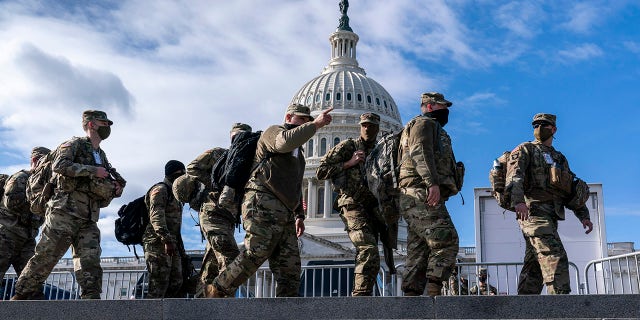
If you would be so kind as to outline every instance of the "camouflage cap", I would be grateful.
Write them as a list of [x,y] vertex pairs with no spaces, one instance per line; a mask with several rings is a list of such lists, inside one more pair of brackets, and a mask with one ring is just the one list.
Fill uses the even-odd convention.
[[444,105],[447,107],[451,107],[453,103],[445,99],[443,94],[436,92],[426,92],[428,93],[423,93],[421,96],[421,104],[428,103],[435,103]]
[[242,123],[234,123],[230,131],[230,133],[232,133],[240,131],[252,131],[252,127],[250,125]]
[[311,121],[312,120],[315,119],[311,116],[310,112],[310,108],[304,105],[296,103],[292,103],[294,104],[289,105],[287,109],[287,114],[291,114],[300,116],[304,116],[309,117]]
[[556,115],[544,113],[539,113],[534,116],[532,121],[532,125],[539,122],[545,122],[549,123],[555,127],[556,125]]
[[487,268],[485,267],[480,267],[478,271],[478,274],[487,274]]
[[83,124],[87,123],[91,121],[105,121],[109,123],[109,125],[113,125],[113,121],[112,121],[107,118],[107,114],[103,111],[95,110],[87,110],[83,112],[82,116]]
[[360,116],[360,120],[359,124],[368,123],[379,125],[380,121],[380,117],[378,114],[374,113],[365,113]]
[[31,158],[34,159],[38,159],[46,155],[51,152],[51,150],[45,147],[39,146],[38,147],[34,147],[31,152]]

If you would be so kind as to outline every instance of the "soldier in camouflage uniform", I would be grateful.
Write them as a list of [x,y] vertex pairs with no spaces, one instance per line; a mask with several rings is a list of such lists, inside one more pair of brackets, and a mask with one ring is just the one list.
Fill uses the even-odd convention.
[[47,205],[45,220],[40,240],[36,246],[35,254],[28,262],[16,284],[16,294],[11,300],[29,299],[40,289],[40,285],[46,280],[55,265],[71,245],[76,277],[81,289],[81,299],[99,299],[102,291],[102,269],[100,265],[100,231],[97,225],[99,217],[99,209],[108,206],[112,199],[121,195],[126,182],[111,166],[104,152],[100,147],[100,143],[110,135],[112,122],[103,111],[87,110],[82,113],[82,126],[86,133],[87,137],[75,137],[59,146],[52,163],[53,177],[56,185],[52,196]]
[[428,296],[440,295],[443,281],[448,280],[451,270],[455,265],[458,248],[458,235],[445,204],[449,197],[459,192],[459,183],[460,177],[456,177],[456,164],[450,138],[443,127],[448,121],[448,108],[452,105],[441,93],[432,92],[422,94],[421,109],[422,115],[414,118],[404,128],[400,143],[401,153],[399,182],[400,192],[400,210],[408,225],[406,271],[403,278],[402,289],[407,296],[415,296],[422,295],[426,287]]
[[149,289],[147,298],[176,298],[183,282],[181,252],[181,238],[182,204],[173,196],[172,185],[175,180],[185,173],[185,166],[181,161],[171,160],[165,164],[165,177],[163,181],[155,184],[145,196],[145,201],[149,214],[149,222],[143,236],[143,244],[147,269],[149,273]]
[[[207,243],[200,273],[200,282],[197,290],[196,297],[204,297],[204,287],[212,283],[214,278],[232,262],[240,252],[234,236],[234,226],[238,220],[239,208],[238,202],[234,201],[235,190],[226,186],[221,190],[212,190],[211,174],[214,164],[222,157],[227,149],[221,148],[214,148],[204,152],[187,166],[187,174],[194,177],[205,186],[206,198],[199,210],[199,220],[202,233],[206,239]],[[250,132],[252,129],[248,124],[236,123],[232,127],[230,133],[231,140],[237,134],[244,131]]]
[[293,104],[288,107],[283,125],[273,125],[263,132],[258,142],[254,163],[259,166],[251,176],[246,186],[242,207],[243,226],[246,232],[244,242],[245,248],[230,265],[215,278],[212,285],[208,285],[205,289],[207,297],[232,297],[239,285],[243,284],[268,258],[269,264],[277,283],[276,292],[277,297],[287,297],[298,296],[301,268],[300,254],[297,239],[304,233],[304,212],[302,206],[302,180],[305,168],[305,161],[302,146],[315,134],[318,129],[327,125],[331,122],[330,112],[333,108],[323,111],[315,120],[311,117],[309,107],[298,104]]
[[[540,294],[544,283],[549,294],[570,294],[570,282],[567,255],[557,231],[558,221],[565,219],[563,198],[569,194],[575,174],[571,172],[566,158],[552,147],[553,137],[556,131],[556,115],[541,113],[534,116],[533,122],[535,141],[522,143],[511,152],[507,168],[506,185],[511,191],[511,205],[516,209],[516,215],[526,243],[524,262],[520,275],[518,294]],[[593,228],[587,206],[583,205],[573,211],[589,234]]]
[[378,246],[379,225],[384,223],[377,210],[378,202],[365,183],[364,163],[367,156],[375,146],[379,128],[380,116],[374,113],[365,113],[360,116],[360,137],[356,140],[348,139],[341,142],[330,150],[322,159],[316,173],[317,178],[321,180],[333,179],[335,191],[340,194],[336,200],[340,215],[345,224],[345,228],[356,250],[353,296],[371,296],[378,272],[380,268],[380,258]]
[[480,268],[478,275],[478,283],[471,288],[469,292],[472,295],[497,295],[497,288],[488,283],[488,276],[486,268]]
[[462,275],[458,276],[458,272],[457,267],[454,267],[448,280],[444,284],[448,289],[449,295],[468,295],[469,293],[468,280]]
[[[19,277],[28,260],[33,256],[36,242],[35,239],[39,231],[39,227],[44,223],[44,218],[38,215],[33,214],[30,210],[30,205],[26,197],[26,188],[28,177],[32,174],[30,170],[22,170],[9,177],[4,187],[5,191],[2,200],[2,204],[7,209],[5,213],[0,213],[0,282],[11,264]],[[44,147],[34,147],[31,153],[31,170],[33,169],[40,158],[48,154],[50,150]]]

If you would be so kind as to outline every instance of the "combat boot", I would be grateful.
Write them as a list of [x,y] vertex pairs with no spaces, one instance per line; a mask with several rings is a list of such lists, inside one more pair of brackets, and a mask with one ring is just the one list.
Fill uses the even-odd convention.
[[371,276],[363,274],[357,273],[354,276],[354,288],[352,292],[352,296],[372,296],[374,283],[375,278]]
[[442,294],[442,283],[430,282],[427,284],[427,295],[431,297],[433,297],[438,296]]
[[10,300],[14,301],[23,300],[44,300],[45,298],[44,294],[43,293],[38,291],[38,292],[27,293],[25,294],[16,293]]
[[217,288],[214,284],[207,284],[204,289],[204,296],[207,298],[227,298],[231,296],[229,296],[221,290]]

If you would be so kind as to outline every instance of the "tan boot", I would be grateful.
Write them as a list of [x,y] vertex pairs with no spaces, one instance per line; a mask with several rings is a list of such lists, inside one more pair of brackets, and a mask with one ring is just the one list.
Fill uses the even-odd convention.
[[365,274],[355,273],[354,276],[354,287],[352,292],[352,296],[372,296],[375,278]]
[[442,285],[441,283],[429,282],[427,285],[427,295],[433,297],[438,296],[442,294]]
[[17,293],[13,296],[12,296],[10,300],[14,301],[23,300],[31,300],[31,294],[19,294]]
[[224,293],[215,286],[216,285],[211,284],[207,284],[204,289],[204,296],[207,298],[225,298],[230,297]]

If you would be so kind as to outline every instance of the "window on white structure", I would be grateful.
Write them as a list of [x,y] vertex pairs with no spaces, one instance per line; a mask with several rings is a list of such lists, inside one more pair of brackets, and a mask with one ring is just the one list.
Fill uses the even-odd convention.
[[317,214],[320,216],[322,216],[324,212],[324,187],[319,187],[317,193]]
[[327,142],[326,138],[322,138],[320,144],[320,152],[319,156],[324,156],[326,154],[327,150]]
[[306,151],[306,157],[312,157],[313,155],[313,148],[314,144],[313,143],[313,139],[312,139],[308,141],[308,149]]
[[334,138],[333,145],[333,147],[334,147],[340,143],[340,139],[341,138],[338,137]]

